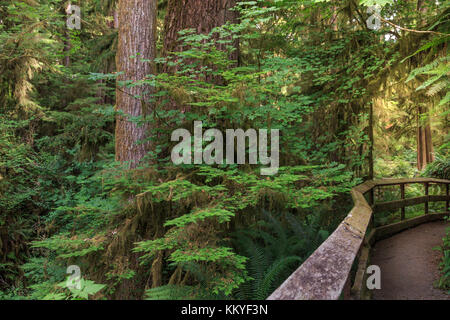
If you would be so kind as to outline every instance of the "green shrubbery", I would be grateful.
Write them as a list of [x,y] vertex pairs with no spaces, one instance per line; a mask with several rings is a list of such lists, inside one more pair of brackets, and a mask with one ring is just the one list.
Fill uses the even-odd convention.
[[424,173],[424,176],[433,177],[441,179],[445,179],[450,180],[450,157],[448,154],[446,155],[438,153],[434,162],[428,165]]
[[[352,207],[349,192],[368,172],[368,107],[378,90],[370,91],[369,86],[378,81],[376,77],[399,59],[391,43],[380,41],[380,34],[364,28],[358,29],[345,18],[338,32],[329,26],[324,33],[304,22],[318,12],[324,12],[320,24],[336,14],[336,7],[322,0],[306,5],[300,1],[252,1],[239,3],[240,23],[216,28],[215,33],[198,35],[192,30],[184,30],[179,40],[186,50],[155,59],[158,71],[168,66],[177,70],[173,73],[161,72],[136,83],[120,83],[129,86],[146,84],[154,89],[151,99],[155,106],[146,119],[129,119],[133,121],[150,121],[155,147],[141,168],[130,170],[114,161],[114,120],[119,111],[113,110],[116,73],[111,70],[117,34],[97,9],[98,1],[84,1],[86,28],[70,32],[72,65],[60,66],[64,43],[56,40],[65,30],[64,20],[54,9],[54,1],[42,1],[38,9],[22,1],[0,1],[0,161],[0,299],[48,299],[125,298],[129,299],[194,298],[227,298],[264,299],[321,243]],[[280,129],[280,169],[276,176],[266,177],[259,175],[259,165],[175,166],[170,163],[171,133],[176,128],[191,128],[194,120],[203,121],[209,128],[228,129],[235,128]],[[414,152],[408,151],[387,161],[377,160],[375,172],[383,177],[414,176]],[[68,265],[79,265],[82,271],[83,283],[82,291],[71,291],[64,286]],[[430,170],[430,175],[446,177],[448,160],[439,160]],[[236,40],[240,41],[240,63],[229,58]],[[21,31],[35,29],[35,37]],[[218,40],[227,50],[217,50]],[[418,189],[409,189],[408,193],[420,193]],[[381,194],[386,200],[394,194]],[[172,105],[183,106],[183,113]],[[409,9],[399,6],[400,13]]]
[[443,243],[441,247],[438,248],[442,253],[443,256],[439,266],[440,266],[441,270],[441,276],[439,280],[438,281],[437,286],[442,289],[448,290],[449,295],[450,293],[450,227],[448,227],[446,231],[446,235],[443,239]]

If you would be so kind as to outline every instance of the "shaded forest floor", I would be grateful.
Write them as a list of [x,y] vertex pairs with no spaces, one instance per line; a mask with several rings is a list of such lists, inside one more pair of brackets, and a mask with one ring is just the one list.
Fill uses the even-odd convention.
[[371,264],[380,266],[381,272],[381,290],[375,290],[373,294],[373,300],[450,300],[450,296],[443,291],[435,288],[434,283],[439,277],[439,264],[441,257],[441,253],[433,248],[441,245],[448,223],[440,221],[431,223],[424,224],[417,227],[400,233],[392,237],[381,241],[376,244],[372,252]]

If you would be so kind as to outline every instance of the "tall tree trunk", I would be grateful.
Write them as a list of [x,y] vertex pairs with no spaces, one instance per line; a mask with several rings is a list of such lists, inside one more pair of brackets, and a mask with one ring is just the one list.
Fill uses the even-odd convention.
[[[419,106],[418,109],[417,149],[417,168],[422,171],[428,164],[434,161],[434,152],[432,142],[432,138],[430,122],[428,116],[428,108],[423,106]],[[418,22],[420,26],[424,26],[426,23],[425,15],[428,9],[424,5],[424,0],[417,0],[417,9],[420,14],[419,19],[422,19]],[[426,114],[425,122],[420,119],[423,114]]]
[[[119,26],[118,45],[116,60],[117,72],[124,72],[118,77],[118,81],[130,80],[135,81],[142,80],[148,75],[154,73],[154,64],[147,62],[143,62],[142,59],[154,59],[156,55],[156,22],[157,0],[120,0],[118,7]],[[118,84],[116,92],[116,110],[124,112],[123,116],[117,116],[116,123],[116,143],[115,147],[116,153],[116,160],[122,162],[129,162],[130,168],[135,168],[151,148],[151,142],[141,142],[148,138],[149,124],[139,125],[130,121],[129,117],[142,117],[149,113],[148,97],[151,88],[145,85],[128,88]]]
[[182,50],[181,45],[178,41],[178,32],[185,29],[191,28],[196,30],[200,34],[207,34],[215,27],[224,25],[228,21],[233,22],[237,22],[237,12],[229,10],[236,5],[236,0],[169,0],[166,17],[165,16],[164,33],[165,37],[164,42],[164,53],[173,52]]
[[[167,12],[164,23],[164,38],[162,55],[167,56],[172,52],[181,52],[188,49],[179,39],[179,32],[186,29],[193,29],[200,34],[208,34],[216,27],[222,26],[228,22],[234,23],[238,23],[238,12],[230,10],[236,5],[236,0],[168,0]],[[169,110],[177,110],[184,113],[189,112],[190,106],[181,104],[172,97],[164,104],[164,109]],[[201,74],[205,78],[201,80],[214,84],[223,85],[224,81],[222,77],[209,74]],[[229,58],[239,64],[239,40],[236,39],[233,43],[235,50],[230,54]],[[161,72],[172,74],[178,70],[178,66],[170,66],[166,63],[162,68]],[[222,51],[226,51],[228,45],[221,43],[216,43],[216,48]],[[161,153],[163,157],[169,152],[168,148]],[[185,59],[183,62],[189,64],[196,59],[189,60]],[[218,35],[214,35],[214,39],[218,40]],[[216,68],[214,66],[206,65],[212,69]],[[200,69],[203,65],[198,66]]]
[[425,2],[424,0],[418,0],[417,3],[417,10],[419,14],[417,23],[419,28],[425,26],[427,22],[426,16],[427,12],[427,8],[424,6]]
[[[182,45],[178,40],[179,36],[179,31],[187,29],[195,29],[200,34],[207,34],[211,32],[213,28],[224,25],[227,22],[237,23],[238,16],[237,12],[229,10],[236,5],[236,0],[169,0],[164,25],[164,37],[163,56],[171,52],[180,52],[183,50]],[[230,59],[239,60],[239,43],[237,39],[234,44],[236,50],[232,53]],[[216,44],[218,50],[225,50],[226,44]],[[176,70],[175,68],[166,68],[162,72],[172,72]]]
[[[69,31],[66,26],[65,24],[64,26],[64,38],[63,42],[64,46],[63,50],[64,56],[63,60],[63,64],[66,68],[70,66],[70,51],[72,46],[71,45],[71,40]],[[71,12],[71,2],[69,1],[62,6],[61,11],[66,15],[66,19],[70,16]]]
[[420,119],[422,114],[426,114],[428,110],[424,107],[419,106],[418,110],[417,125],[417,166],[418,170],[423,170],[426,166],[428,164],[434,161],[434,151],[432,142],[431,128],[428,117],[425,123]]
[[[107,80],[100,79],[96,81],[99,85],[99,89],[97,91],[97,96],[99,97],[98,104],[114,104],[114,100],[109,96],[107,94],[105,88],[107,85]],[[101,73],[111,73],[116,72],[116,65],[115,56],[110,58],[105,59],[104,65],[98,71]],[[108,27],[116,32],[119,26],[118,21],[118,16],[116,6],[111,11],[110,15],[112,16],[113,20],[112,22],[108,23]],[[110,50],[113,50],[115,44],[111,44]]]
[[374,148],[374,130],[373,121],[374,103],[373,100],[371,104],[370,102],[369,113],[369,124],[368,128],[369,134],[369,144],[370,142],[369,151],[369,168],[368,179],[372,180],[373,178],[374,180],[374,158],[373,154]]
[[[186,29],[193,29],[200,34],[208,34],[216,27],[224,25],[229,21],[233,23],[237,23],[238,17],[237,11],[229,10],[236,5],[236,0],[169,0],[164,23],[164,39],[162,55],[166,56],[172,52],[180,52],[189,48],[183,47],[179,39],[179,32]],[[189,112],[189,106],[183,105],[178,105],[172,98],[165,108],[185,112]],[[222,77],[207,75],[204,80],[211,83],[222,85],[223,81]],[[238,61],[239,57],[239,41],[235,40],[233,44],[236,50],[231,53],[230,59]],[[162,67],[162,72],[173,73],[177,71],[177,66],[168,66],[167,64]],[[217,49],[225,51],[227,45],[218,43],[216,45]],[[184,63],[190,63],[185,60]]]

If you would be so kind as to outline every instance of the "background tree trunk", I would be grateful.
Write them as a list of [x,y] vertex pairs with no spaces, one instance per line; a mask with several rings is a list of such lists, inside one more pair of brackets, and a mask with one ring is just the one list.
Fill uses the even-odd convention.
[[[205,34],[210,33],[213,28],[224,25],[228,21],[236,23],[238,18],[237,12],[229,10],[236,5],[236,0],[169,0],[164,26],[164,41],[163,54],[165,55],[171,52],[178,52],[182,51],[181,45],[178,41],[178,32],[185,29],[195,29],[200,34]],[[238,50],[235,50],[230,58],[237,61],[239,56]],[[225,49],[225,44],[217,44],[218,49]],[[236,39],[235,47],[238,48],[238,42]]]
[[[434,161],[434,152],[432,142],[432,138],[430,122],[428,116],[428,114],[425,122],[420,119],[422,115],[428,113],[428,108],[425,106],[419,106],[418,110],[418,114],[417,145],[417,166],[418,170],[422,170],[430,163]],[[426,14],[427,9],[424,5],[424,0],[417,0],[417,10],[420,12],[419,19],[418,25],[423,26],[426,24],[426,20],[421,16]]]
[[[147,62],[142,62],[141,59],[154,59],[156,55],[156,22],[157,0],[120,0],[118,7],[119,27],[118,46],[116,58],[117,71],[124,73],[118,77],[118,81],[131,80],[135,81],[144,79],[148,75],[154,73],[154,64]],[[151,142],[137,143],[148,137],[149,124],[140,125],[130,122],[127,116],[134,117],[144,116],[150,111],[146,102],[151,88],[147,86],[139,86],[128,88],[117,85],[116,96],[116,109],[123,112],[126,116],[119,116],[116,120],[116,143],[115,147],[116,153],[116,160],[122,162],[129,162],[131,168],[135,168],[151,148]],[[129,58],[134,55],[137,58]]]
[[[164,23],[164,39],[162,55],[166,56],[172,52],[181,52],[186,49],[179,40],[179,32],[186,29],[195,29],[198,34],[209,34],[213,28],[224,25],[229,21],[233,23],[237,23],[239,13],[229,10],[236,5],[236,0],[169,0]],[[166,107],[166,109],[173,110],[180,110],[183,112],[188,112],[190,107],[178,105],[175,101],[171,101]],[[239,56],[239,42],[237,39],[233,44],[236,50],[232,52],[229,58],[238,62]],[[211,83],[223,85],[223,78],[216,76],[207,76],[205,80]],[[162,68],[161,72],[174,73],[177,71],[177,66],[170,67],[166,64]],[[226,51],[226,45],[217,43],[216,46],[218,50]],[[189,64],[189,61],[184,62]]]
[[[63,50],[64,56],[62,64],[66,67],[70,67],[70,58],[71,42],[70,33],[65,24],[64,25],[64,40],[63,42],[64,46]],[[61,7],[61,11],[66,15],[66,20],[70,15],[70,11],[71,3],[72,2],[68,1]]]
[[374,108],[374,102],[371,102],[369,108],[369,124],[368,126],[369,144],[370,142],[368,159],[369,163],[369,168],[368,179],[372,180],[373,178],[374,180],[374,122],[373,118]]
[[431,127],[428,118],[425,124],[422,123],[424,122],[420,119],[421,115],[427,113],[427,109],[419,106],[418,112],[417,125],[417,166],[418,170],[423,170],[426,166],[428,164],[434,161],[434,151],[432,142]]

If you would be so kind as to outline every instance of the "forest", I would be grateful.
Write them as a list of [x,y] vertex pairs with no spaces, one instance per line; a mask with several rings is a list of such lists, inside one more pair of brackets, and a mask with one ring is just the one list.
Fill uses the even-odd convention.
[[[354,206],[350,190],[368,180],[391,178],[425,178],[450,180],[450,72],[448,46],[450,30],[450,0],[82,0],[0,0],[0,300],[265,300],[332,234]],[[438,245],[439,265],[428,272],[440,274],[434,287],[450,294],[450,226]],[[399,213],[387,210],[374,216],[374,227],[397,222]],[[377,200],[393,201],[400,195],[394,187],[376,190]],[[448,201],[426,204],[426,214],[448,211]],[[422,205],[410,206],[402,213],[409,219],[424,214]],[[423,195],[424,186],[409,185],[405,197]],[[442,194],[446,189],[435,185],[429,194]]]

